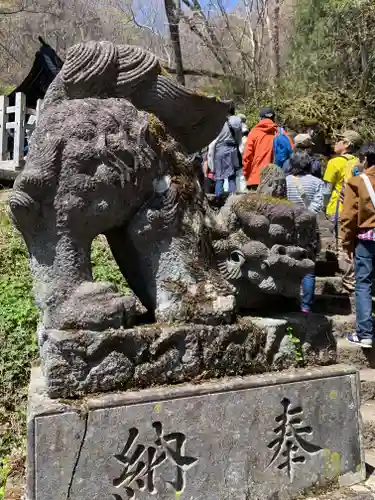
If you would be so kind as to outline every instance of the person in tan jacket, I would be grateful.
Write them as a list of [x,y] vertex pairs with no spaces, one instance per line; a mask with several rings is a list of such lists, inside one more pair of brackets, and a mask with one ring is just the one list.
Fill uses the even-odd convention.
[[360,159],[360,166],[363,171],[361,175],[350,178],[347,183],[345,189],[343,206],[341,214],[341,231],[342,245],[350,260],[354,255],[356,283],[355,288],[356,312],[356,333],[347,335],[347,340],[362,347],[371,348],[373,343],[372,297],[373,263],[375,255],[375,143],[363,145],[359,153]]

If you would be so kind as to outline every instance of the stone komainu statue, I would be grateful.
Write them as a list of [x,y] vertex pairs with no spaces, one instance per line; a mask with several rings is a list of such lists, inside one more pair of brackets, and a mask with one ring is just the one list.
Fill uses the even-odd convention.
[[[209,144],[222,129],[230,104],[190,92],[162,75],[157,57],[139,48],[113,45],[107,42],[92,42],[73,47],[68,53],[64,66],[47,92],[24,169],[17,179],[9,202],[15,223],[23,235],[29,250],[37,304],[42,314],[39,340],[42,344],[45,330],[100,330],[130,326],[137,314],[144,311],[139,302],[160,321],[197,321],[211,324],[233,322],[238,291],[244,306],[252,303],[251,293],[297,295],[301,276],[311,269],[312,264],[301,247],[314,236],[314,216],[289,207],[275,208],[271,197],[264,201],[243,194],[243,204],[233,204],[233,196],[218,214],[213,212],[203,194],[188,155]],[[90,255],[92,241],[99,234],[105,235],[123,275],[136,295],[122,296],[110,284],[93,282]],[[279,189],[274,190],[267,180],[267,195],[279,194]]]
[[[50,87],[45,97],[39,121],[33,136],[24,169],[17,179],[10,197],[10,206],[13,217],[28,246],[34,278],[36,302],[43,314],[42,323],[45,328],[101,328],[120,325],[139,308],[133,297],[121,297],[109,284],[93,283],[90,258],[91,243],[98,234],[105,234],[124,275],[149,310],[166,309],[162,301],[170,302],[155,292],[145,293],[136,252],[129,237],[128,225],[143,204],[154,195],[155,180],[167,173],[190,176],[190,184],[197,190],[183,155],[197,151],[214,139],[221,129],[228,113],[229,104],[191,92],[163,75],[156,56],[140,48],[129,46],[116,46],[108,42],[91,42],[72,47],[69,51],[63,68]],[[192,188],[187,185],[184,195]]]

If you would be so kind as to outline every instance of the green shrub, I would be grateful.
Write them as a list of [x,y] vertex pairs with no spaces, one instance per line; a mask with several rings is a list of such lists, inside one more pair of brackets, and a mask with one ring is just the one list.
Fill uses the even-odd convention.
[[[31,364],[37,359],[38,352],[35,333],[38,319],[38,312],[35,307],[32,295],[32,282],[29,270],[27,249],[20,235],[13,227],[4,203],[0,202],[0,341],[0,496],[2,500],[4,484],[7,476],[12,470],[13,462],[12,457],[22,455],[25,459],[27,389],[29,380]],[[126,283],[114,261],[104,237],[98,237],[94,242],[92,251],[93,273],[96,279],[113,282],[124,294],[128,289]]]
[[13,85],[8,84],[0,81],[0,95],[9,95],[16,87]]

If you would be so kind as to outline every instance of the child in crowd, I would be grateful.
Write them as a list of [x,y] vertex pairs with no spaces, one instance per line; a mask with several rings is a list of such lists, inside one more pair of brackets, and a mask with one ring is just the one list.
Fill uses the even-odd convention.
[[[323,210],[324,206],[323,188],[324,184],[322,180],[316,177],[311,174],[311,169],[312,157],[305,151],[297,150],[291,154],[289,161],[290,163],[290,174],[286,177],[287,187],[287,196],[289,201],[300,205],[317,214]],[[315,272],[306,275],[303,280],[302,285],[301,311],[305,313],[311,312],[313,302],[315,293]],[[318,233],[311,257],[315,258],[318,246],[319,238]]]

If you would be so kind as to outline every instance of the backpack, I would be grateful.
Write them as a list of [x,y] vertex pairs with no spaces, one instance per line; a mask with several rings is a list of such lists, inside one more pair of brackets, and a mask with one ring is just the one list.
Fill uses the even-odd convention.
[[236,146],[237,151],[238,165],[238,169],[240,169],[242,170],[243,163],[242,162],[242,155],[239,148],[239,145],[237,144],[235,132],[228,119],[227,123],[228,127],[234,142]]
[[[358,169],[354,168],[357,166],[358,162],[358,158],[353,155],[349,154],[344,154],[340,156],[344,158],[348,161],[347,162],[345,170],[344,179],[342,185],[341,191],[339,193],[338,201],[338,205],[343,202],[344,193],[346,184],[349,179],[353,176],[355,176],[359,174],[359,173]],[[339,211],[339,206],[338,209]]]
[[356,169],[359,159],[353,155],[349,154],[345,154],[341,156],[348,160],[347,161],[344,180],[345,185],[347,181],[353,176],[357,176],[360,170]]
[[273,143],[273,163],[277,165],[282,168],[284,164],[289,157],[293,150],[288,136],[284,132],[284,128],[278,127],[277,133],[274,138]]

